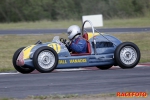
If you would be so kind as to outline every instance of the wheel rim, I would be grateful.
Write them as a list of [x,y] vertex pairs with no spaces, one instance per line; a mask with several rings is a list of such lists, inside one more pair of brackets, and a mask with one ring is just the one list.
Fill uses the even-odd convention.
[[46,51],[42,51],[38,56],[38,63],[41,67],[41,68],[45,69],[49,69],[52,68],[55,62],[55,57],[53,53],[51,51],[45,50]]
[[133,47],[129,46],[125,46],[125,47],[121,49],[120,53],[120,57],[122,62],[127,65],[131,65],[132,64],[136,61],[137,57],[137,53],[135,49]]

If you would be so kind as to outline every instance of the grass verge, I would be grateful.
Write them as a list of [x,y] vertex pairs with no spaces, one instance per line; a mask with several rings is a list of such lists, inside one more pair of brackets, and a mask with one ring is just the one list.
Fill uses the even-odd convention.
[[[27,46],[35,43],[36,41],[41,40],[42,42],[46,42],[51,41],[54,36],[56,36],[56,34],[45,34],[46,35],[0,35],[0,72],[9,71],[15,71],[12,64],[12,57],[14,53],[18,48]],[[118,38],[123,41],[129,41],[133,42],[138,45],[139,49],[140,47],[141,54],[141,58],[140,62],[142,63],[146,62],[150,62],[150,45],[149,46],[150,40],[150,33],[128,33],[124,34],[111,34],[114,36]],[[61,37],[66,38],[67,38],[66,34],[57,34],[58,35]]]
[[[53,29],[67,28],[71,25],[75,24],[80,26],[80,28],[82,24],[81,20],[63,20],[55,21],[41,20],[43,21],[30,22],[26,22],[10,23],[0,23],[0,28],[1,30],[12,29],[48,29],[55,28]],[[103,20],[104,26],[103,28],[114,28],[118,27],[116,28],[125,27],[150,27],[150,16],[146,16],[148,17],[133,18],[123,19],[119,19],[119,18],[107,20]]]
[[57,95],[43,96],[44,95],[40,96],[29,96],[28,99],[35,99],[40,100],[38,99],[43,100],[61,100],[59,99],[64,100],[76,100],[74,99],[79,100],[83,100],[90,99],[88,100],[92,99],[90,100],[98,98],[101,99],[99,98],[112,97],[116,97],[116,94],[114,93],[110,93],[108,94],[95,94],[91,95],[93,94],[87,95],[81,95],[75,94],[61,95]]
[[37,96],[30,96],[26,98],[22,99],[7,98],[1,98],[0,100],[128,100],[126,99],[134,100],[138,100],[136,99],[141,100],[149,100],[150,98],[149,96],[145,97],[117,97],[115,93],[110,93],[108,94],[96,94],[82,95],[75,94],[61,95],[55,95],[43,96],[45,95]]

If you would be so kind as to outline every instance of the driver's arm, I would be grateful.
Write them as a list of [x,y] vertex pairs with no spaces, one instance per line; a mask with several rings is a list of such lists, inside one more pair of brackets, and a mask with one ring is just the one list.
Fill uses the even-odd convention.
[[81,40],[80,39],[78,43],[71,42],[73,43],[70,45],[70,48],[74,51],[79,53],[83,53],[84,52],[83,49],[84,49],[86,45],[86,41],[82,39]]
[[65,45],[70,53],[71,52],[72,52],[71,46],[70,48],[71,42],[70,41],[66,41]]

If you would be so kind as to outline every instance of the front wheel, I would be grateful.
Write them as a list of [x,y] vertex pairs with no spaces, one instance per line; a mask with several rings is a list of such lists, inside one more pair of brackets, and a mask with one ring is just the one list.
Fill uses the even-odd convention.
[[115,60],[120,67],[124,69],[129,68],[133,68],[139,63],[140,57],[140,51],[138,47],[134,43],[130,42],[124,42],[119,45],[118,46],[115,51],[115,52],[114,56]]
[[35,51],[33,58],[33,63],[35,67],[39,72],[44,73],[50,72],[54,70],[57,66],[58,62],[58,55],[54,49],[46,46],[45,47],[41,47]]
[[34,68],[27,67],[26,65],[22,66],[18,66],[16,63],[18,57],[20,53],[25,47],[22,47],[20,48],[14,53],[12,61],[14,68],[19,72],[25,74],[30,73],[35,70],[34,69]]

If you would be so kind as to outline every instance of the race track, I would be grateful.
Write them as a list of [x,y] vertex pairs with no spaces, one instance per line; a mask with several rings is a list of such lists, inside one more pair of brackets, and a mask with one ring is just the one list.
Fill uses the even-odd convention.
[[[6,34],[4,35],[9,34],[42,34],[57,33],[66,33],[67,31],[67,29],[22,29],[18,30],[0,30],[0,35]],[[143,28],[105,28],[99,29],[101,28],[98,29],[96,28],[98,31],[108,33],[106,32],[113,33],[119,33],[134,32],[138,33],[141,32],[149,32],[150,31],[150,27],[145,27]],[[88,32],[91,32],[91,29],[87,29]]]
[[[113,93],[125,91],[131,91],[135,92],[139,91],[142,92],[147,91],[145,92],[150,92],[150,65],[146,66],[146,65],[141,66],[143,67],[139,67],[131,69],[126,69],[114,68],[107,70],[94,70],[96,69],[89,70],[67,71],[55,71],[51,73],[42,74],[38,73],[34,74],[20,74],[16,73],[12,74],[4,73],[0,73],[0,97],[5,97],[22,98],[33,95],[41,95],[62,94],[90,94],[109,93]],[[0,34],[41,34],[46,33],[44,34],[53,33],[61,33],[66,32],[66,29],[46,29],[42,30],[38,29],[40,30],[0,30]],[[150,31],[150,28],[118,28],[120,29],[113,28],[115,29],[101,29],[101,32],[146,32]]]
[[150,79],[149,81],[150,75],[150,66],[146,66],[144,65],[141,67],[137,67],[132,69],[128,69],[112,68],[108,70],[90,70],[70,71],[55,71],[51,73],[41,74],[40,73],[36,74],[1,74],[0,77],[0,97],[9,97],[22,98],[33,95],[35,96],[38,95],[62,94],[88,94],[109,93],[113,93],[125,91],[132,91],[136,92],[140,91],[143,92],[145,91],[150,92]]

